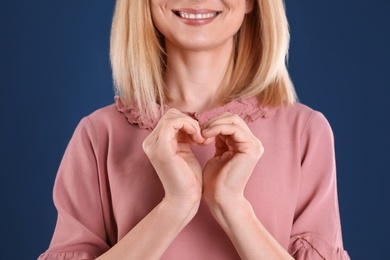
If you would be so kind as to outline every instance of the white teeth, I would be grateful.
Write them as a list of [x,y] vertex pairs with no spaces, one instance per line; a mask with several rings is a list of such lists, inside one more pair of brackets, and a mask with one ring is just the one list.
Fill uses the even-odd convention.
[[217,15],[217,12],[209,13],[198,14],[188,13],[181,11],[177,13],[179,14],[179,16],[186,19],[204,19],[211,18]]

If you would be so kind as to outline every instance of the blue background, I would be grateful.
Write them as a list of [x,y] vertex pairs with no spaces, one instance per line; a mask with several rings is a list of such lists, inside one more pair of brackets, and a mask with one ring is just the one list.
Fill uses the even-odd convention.
[[[114,2],[105,0],[61,1],[0,0],[0,153],[1,251],[1,259],[35,259],[49,244],[56,220],[56,212],[52,202],[52,188],[58,166],[67,144],[79,120],[96,109],[114,102],[109,57],[109,34]],[[287,0],[287,10],[292,34],[289,68],[301,101],[325,114],[334,129],[337,157],[339,198],[345,247],[353,259],[388,259],[388,235],[390,231],[390,155],[389,99],[390,21],[390,0],[299,0]]]

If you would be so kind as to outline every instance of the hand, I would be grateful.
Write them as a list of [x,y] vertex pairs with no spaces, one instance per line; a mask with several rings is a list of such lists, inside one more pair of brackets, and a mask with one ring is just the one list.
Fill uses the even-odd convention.
[[199,125],[197,121],[182,113],[176,109],[169,109],[149,136],[145,140],[143,144],[143,149],[154,167],[163,185],[165,192],[165,200],[172,202],[182,204],[192,205],[200,202],[202,191],[202,170],[199,163],[190,149],[190,145],[202,144],[206,140],[201,134]]
[[203,171],[203,176],[204,196],[211,209],[216,205],[226,205],[237,199],[240,200],[244,199],[244,190],[254,168],[264,151],[262,144],[252,133],[244,121],[239,116],[229,113],[225,113],[205,124],[202,134],[205,139],[215,138],[215,155],[207,163]]

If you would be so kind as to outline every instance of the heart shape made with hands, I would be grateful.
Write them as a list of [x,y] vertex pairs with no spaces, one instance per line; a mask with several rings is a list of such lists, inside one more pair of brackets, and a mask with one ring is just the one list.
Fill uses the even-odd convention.
[[252,158],[262,154],[263,148],[260,140],[256,138],[242,118],[238,115],[226,112],[212,119],[201,126],[198,121],[176,109],[169,109],[160,120],[156,127],[152,132],[145,140],[143,145],[145,152],[153,157],[157,156],[157,151],[165,151],[164,155],[185,154],[190,151],[188,145],[193,145],[202,146],[210,144],[215,140],[215,152],[214,157],[223,155],[226,153],[231,155],[234,154],[241,156],[245,154]]
[[[229,113],[224,113],[201,126],[198,121],[178,111],[170,109],[161,119],[150,135],[144,140],[143,147],[164,186],[166,193],[187,195],[191,189],[196,194],[203,191],[209,198],[213,198],[215,194],[222,194],[226,192],[234,194],[241,194],[258,161],[262,154],[263,149],[260,140],[255,137],[243,119],[236,115]],[[207,155],[212,149],[201,151],[202,147],[214,142],[214,154]],[[196,154],[202,154],[199,159],[195,155],[193,149],[197,150]]]

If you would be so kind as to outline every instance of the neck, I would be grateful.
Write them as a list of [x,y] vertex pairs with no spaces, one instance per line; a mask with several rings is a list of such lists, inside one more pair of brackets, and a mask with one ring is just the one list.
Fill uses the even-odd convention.
[[170,98],[169,105],[182,111],[191,112],[200,112],[222,105],[220,99],[220,91],[221,83],[227,72],[228,67],[232,52],[233,43],[211,50],[194,51],[180,50],[167,44],[167,52],[168,54],[167,67],[164,80],[167,87],[168,95]]

